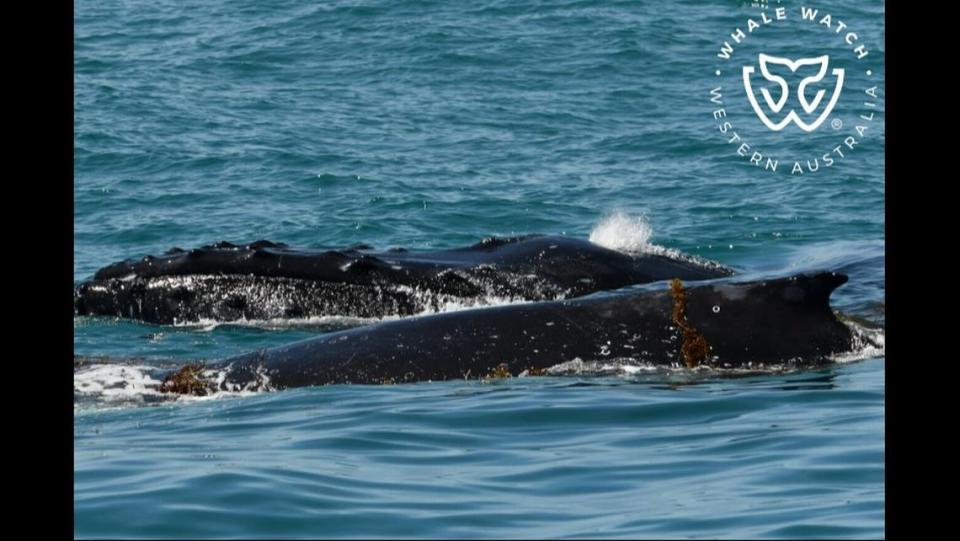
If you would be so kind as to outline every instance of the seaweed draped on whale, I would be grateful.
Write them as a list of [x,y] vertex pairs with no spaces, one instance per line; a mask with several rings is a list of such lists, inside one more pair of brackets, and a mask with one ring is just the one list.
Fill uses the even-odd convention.
[[599,291],[669,279],[702,280],[733,275],[727,266],[679,254],[623,253],[583,240],[562,236],[528,235],[508,238],[490,238],[468,247],[431,251],[415,251],[398,248],[378,252],[365,244],[340,250],[293,249],[284,244],[264,241],[241,245],[222,242],[187,251],[175,248],[162,255],[132,259],[106,266],[75,289],[75,310],[78,315],[101,315],[135,319],[160,324],[205,320],[230,321],[245,319],[257,320],[325,316],[368,317],[405,316],[435,310],[446,304],[481,305],[497,299],[535,301],[575,298]]

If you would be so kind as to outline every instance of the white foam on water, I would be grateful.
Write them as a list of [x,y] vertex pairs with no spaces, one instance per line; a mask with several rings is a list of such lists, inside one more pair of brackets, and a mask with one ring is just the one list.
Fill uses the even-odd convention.
[[644,373],[666,372],[670,367],[663,366],[628,358],[599,361],[585,361],[580,358],[575,359],[557,364],[544,370],[545,374],[553,376],[626,376]]
[[160,403],[169,404],[173,402],[189,403],[252,396],[274,390],[270,384],[270,379],[263,369],[258,369],[255,380],[242,385],[224,383],[230,369],[207,369],[202,372],[202,377],[218,390],[207,395],[199,396],[160,392],[162,380],[155,377],[165,375],[170,370],[141,364],[94,364],[74,371],[74,394],[81,400],[75,400],[75,409],[93,406],[99,409],[111,409],[117,407]]
[[144,365],[126,365],[105,364],[101,365],[93,365],[74,371],[74,393],[108,402],[118,402],[143,401],[145,396],[160,396],[159,387],[161,381],[153,378],[150,372],[156,372],[156,368]]
[[285,329],[302,327],[306,328],[334,326],[347,328],[375,323],[399,318],[399,316],[389,316],[382,318],[367,318],[344,316],[312,316],[300,318],[287,318],[283,317],[264,319],[249,319],[245,318],[232,320],[219,320],[211,318],[202,318],[195,321],[177,322],[172,326],[196,330],[200,332],[211,332],[222,326],[231,326],[248,327],[262,329]]
[[885,357],[885,334],[883,329],[875,328],[869,328],[852,321],[844,321],[853,334],[853,349],[849,352],[842,353],[831,357],[831,361],[842,364],[880,357]]

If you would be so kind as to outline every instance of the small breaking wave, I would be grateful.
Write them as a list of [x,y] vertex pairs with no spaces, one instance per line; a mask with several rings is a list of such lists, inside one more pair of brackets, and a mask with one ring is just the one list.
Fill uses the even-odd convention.
[[830,358],[834,363],[842,364],[885,356],[885,334],[883,328],[872,328],[854,321],[848,320],[843,323],[850,329],[853,336],[853,347],[851,351],[836,355]]
[[267,375],[259,372],[256,381],[246,386],[224,384],[228,369],[207,369],[202,371],[202,377],[220,390],[206,395],[188,395],[166,392],[160,389],[164,379],[170,372],[169,368],[144,364],[125,363],[119,360],[111,362],[104,361],[100,363],[93,361],[74,370],[74,409],[93,408],[98,409],[148,405],[175,402],[186,402],[205,401],[236,397],[245,397],[272,390]]
[[163,395],[158,389],[163,380],[158,378],[163,369],[143,364],[114,364],[90,364],[74,370],[74,408],[90,405],[96,405],[102,407],[136,405],[166,401],[172,399]]
[[267,330],[282,330],[302,328],[329,331],[341,330],[396,319],[400,316],[388,316],[381,318],[371,317],[367,318],[346,316],[311,316],[298,318],[281,317],[265,319],[247,318],[224,320],[209,318],[201,318],[195,321],[179,321],[173,324],[174,327],[195,330],[199,332],[211,332],[221,327],[246,327]]
[[753,365],[741,367],[722,367],[705,364],[690,369],[677,363],[669,365],[657,364],[632,358],[622,358],[597,361],[577,358],[552,366],[544,371],[544,375],[570,377],[615,377],[638,382],[687,383],[699,381],[706,377],[740,377],[788,373],[798,371],[804,368],[788,364]]

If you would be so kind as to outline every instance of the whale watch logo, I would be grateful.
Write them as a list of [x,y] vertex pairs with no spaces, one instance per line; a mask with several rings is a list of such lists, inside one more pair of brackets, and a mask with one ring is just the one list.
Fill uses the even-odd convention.
[[856,153],[863,144],[868,144],[880,119],[880,81],[878,75],[884,59],[873,54],[866,35],[842,18],[817,8],[801,6],[796,10],[764,3],[760,11],[754,10],[731,32],[725,34],[717,51],[713,68],[714,83],[709,92],[712,112],[716,127],[733,155],[756,167],[773,173],[803,176],[834,167]]
[[[776,84],[779,89],[779,95],[775,100],[768,88],[760,88],[760,93],[764,99],[764,103],[773,115],[781,114],[792,93],[786,79],[771,73],[771,66],[784,66],[794,73],[801,67],[810,66],[816,68],[816,73],[801,80],[795,90],[797,98],[805,115],[814,115],[814,121],[807,123],[793,108],[778,122],[773,121],[758,101],[751,79],[756,69],[752,66],[743,66],[743,82],[747,97],[759,119],[772,131],[781,131],[792,122],[805,132],[811,132],[817,129],[828,117],[836,105],[841,93],[844,79],[844,69],[836,68],[831,71],[835,81],[831,97],[825,101],[826,89],[815,90],[812,99],[807,100],[807,91],[810,86],[823,80],[829,68],[829,55],[812,58],[806,58],[795,61],[785,58],[776,57],[760,53],[758,57],[760,72],[764,79]],[[825,107],[819,107],[825,103]]]

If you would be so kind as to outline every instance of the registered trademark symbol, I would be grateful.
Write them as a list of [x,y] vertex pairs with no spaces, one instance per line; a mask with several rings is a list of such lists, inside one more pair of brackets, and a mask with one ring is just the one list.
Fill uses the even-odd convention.
[[842,128],[843,126],[843,122],[839,119],[835,119],[831,121],[831,125],[833,129],[838,130]]

